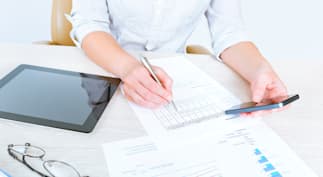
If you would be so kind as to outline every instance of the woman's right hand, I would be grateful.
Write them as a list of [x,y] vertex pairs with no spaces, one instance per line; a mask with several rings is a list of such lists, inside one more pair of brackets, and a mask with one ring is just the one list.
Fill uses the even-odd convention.
[[129,100],[142,106],[152,108],[156,108],[160,106],[168,103],[172,98],[172,81],[170,77],[161,69],[157,67],[153,68],[162,84],[162,86],[158,85],[152,78],[150,74],[142,64],[136,59],[125,51],[118,43],[113,36],[105,32],[92,32],[83,39],[82,46],[83,49],[89,58],[105,70],[121,78],[124,83],[123,92],[124,90],[125,95]]
[[159,79],[163,86],[161,86],[152,78],[149,72],[143,65],[138,62],[138,63],[132,65],[128,70],[121,78],[123,82],[123,90],[125,95],[127,99],[139,105],[149,108],[157,108],[161,106],[169,103],[172,99],[172,83],[173,83],[172,79],[168,76],[166,72],[161,69],[161,68],[153,66],[153,70]]

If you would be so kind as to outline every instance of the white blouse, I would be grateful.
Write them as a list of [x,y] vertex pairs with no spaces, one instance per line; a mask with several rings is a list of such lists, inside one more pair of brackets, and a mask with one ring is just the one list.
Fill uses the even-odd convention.
[[74,28],[71,32],[71,38],[75,41],[76,45],[80,46],[85,36],[94,31],[101,31],[106,32],[112,35],[124,49],[144,51],[184,52],[186,42],[196,27],[200,18],[204,15],[207,19],[214,55],[219,56],[227,48],[240,42],[248,40],[242,21],[239,0],[73,0],[73,7],[70,18]]

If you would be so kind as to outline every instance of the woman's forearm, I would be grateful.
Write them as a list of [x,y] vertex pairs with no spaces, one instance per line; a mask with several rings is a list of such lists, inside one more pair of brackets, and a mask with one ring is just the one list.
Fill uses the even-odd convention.
[[253,81],[254,81],[257,76],[258,72],[257,72],[261,67],[261,69],[265,69],[271,72],[272,70],[271,66],[261,54],[254,44],[250,42],[242,42],[240,43],[235,45],[227,49],[222,53],[220,57],[223,61],[226,64],[241,75],[242,77],[251,83]]
[[82,43],[82,47],[83,49],[90,59],[107,71],[112,73],[117,76],[121,78],[123,82],[123,88],[124,94],[127,99],[132,101],[142,106],[152,108],[156,108],[166,104],[172,99],[172,94],[171,89],[172,85],[172,81],[170,78],[162,69],[154,67],[157,77],[161,80],[162,86],[155,82],[151,76],[148,70],[137,60],[121,48],[115,39],[110,35],[104,32],[93,32],[86,36]]
[[121,77],[125,76],[130,69],[140,63],[120,47],[116,40],[110,35],[104,32],[93,32],[85,37],[82,43],[82,48],[90,59],[107,71],[112,73],[118,77],[123,78]]

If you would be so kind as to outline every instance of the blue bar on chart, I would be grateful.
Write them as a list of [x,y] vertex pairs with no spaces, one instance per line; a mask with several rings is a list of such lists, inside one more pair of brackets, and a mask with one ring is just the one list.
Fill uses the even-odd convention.
[[275,168],[272,164],[268,163],[270,164],[266,164],[264,170],[266,172],[272,171],[276,169]]
[[265,156],[261,156],[259,160],[258,161],[259,163],[263,163],[268,162],[268,160]]
[[270,175],[270,177],[282,177],[282,176],[279,172],[275,171],[277,172],[272,172]]
[[261,151],[259,149],[255,149],[254,153],[256,154],[254,155],[261,155]]

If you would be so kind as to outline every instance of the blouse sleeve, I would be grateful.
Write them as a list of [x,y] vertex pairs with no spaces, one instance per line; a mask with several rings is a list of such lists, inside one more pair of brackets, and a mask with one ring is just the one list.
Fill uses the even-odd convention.
[[110,33],[110,21],[108,7],[107,0],[73,0],[73,7],[70,15],[68,16],[67,17],[72,24],[73,28],[70,34],[71,38],[78,47],[81,47],[82,42],[85,37],[92,32],[99,31]]
[[206,13],[206,16],[208,20],[212,41],[212,47],[216,57],[221,61],[220,56],[223,51],[229,47],[243,41],[248,41],[247,33],[244,27],[243,22],[241,15],[240,0],[212,0],[209,8]]

